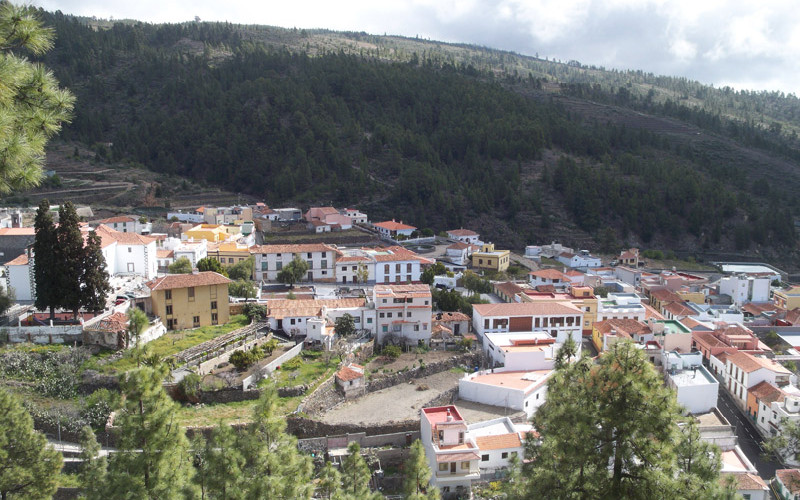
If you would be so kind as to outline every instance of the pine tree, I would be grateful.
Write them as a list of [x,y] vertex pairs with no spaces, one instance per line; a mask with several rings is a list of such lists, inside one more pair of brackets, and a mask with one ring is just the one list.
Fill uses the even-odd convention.
[[348,455],[343,459],[341,470],[343,482],[342,492],[354,498],[368,498],[372,496],[370,489],[371,473],[368,465],[361,454],[361,448],[358,442],[353,441],[348,446]]
[[45,436],[35,431],[31,417],[16,398],[4,389],[0,390],[0,499],[15,498],[49,498],[56,492],[57,480],[62,464],[62,455],[48,446]]
[[26,6],[16,6],[4,1],[0,3],[0,80],[2,87],[0,102],[0,195],[13,190],[30,188],[39,184],[42,177],[42,167],[45,158],[44,149],[47,140],[60,130],[61,123],[70,119],[74,98],[68,91],[60,89],[52,73],[40,64],[28,61],[23,54],[27,52],[39,56],[53,47],[53,30],[44,27],[37,17],[35,8]]
[[331,462],[326,462],[324,467],[321,470],[318,479],[317,488],[316,492],[319,497],[327,500],[331,500],[336,495],[340,492],[341,486],[341,475],[337,469],[332,466]]
[[50,209],[49,203],[46,199],[41,201],[36,213],[34,225],[35,231],[35,238],[33,247],[34,257],[34,263],[35,307],[40,310],[50,308],[50,319],[54,320],[55,308],[60,306],[61,295],[58,290],[58,274],[59,270],[58,259],[58,249],[55,224]]
[[439,496],[439,490],[435,487],[428,485],[432,474],[429,466],[423,445],[419,439],[412,444],[408,458],[405,463],[404,473],[403,492],[407,499],[420,500],[438,500]]
[[525,469],[528,496],[541,496],[543,492],[555,499],[625,498],[634,499],[680,498],[717,498],[722,493],[718,483],[719,461],[715,457],[714,447],[700,441],[696,430],[690,425],[682,429],[679,425],[685,420],[673,392],[665,387],[655,370],[641,351],[630,342],[621,341],[601,355],[596,366],[585,356],[572,364],[562,364],[549,380],[547,402],[534,414],[533,423],[542,438],[526,440],[528,462]]
[[84,265],[84,244],[79,225],[79,220],[74,205],[68,200],[59,208],[59,222],[56,228],[56,239],[58,247],[59,264],[58,277],[58,291],[61,298],[59,303],[64,309],[71,310],[76,319],[81,305],[81,282]]
[[105,307],[108,293],[111,291],[108,274],[106,270],[106,262],[102,252],[101,240],[95,231],[91,231],[87,238],[86,245],[83,250],[83,257],[81,287],[81,306],[90,311],[102,311]]
[[138,340],[141,334],[146,330],[149,323],[146,313],[137,307],[132,307],[127,311],[128,323],[126,343],[125,347],[128,347],[132,338],[136,340],[137,348],[139,344]]
[[197,468],[195,482],[201,487],[202,497],[210,499],[232,500],[245,498],[247,487],[243,475],[243,470],[246,464],[237,433],[230,425],[220,424],[212,433],[209,439],[202,443],[202,448],[195,451],[200,453],[202,466]]
[[105,490],[109,498],[115,497],[125,491],[126,498],[171,500],[189,496],[193,488],[192,482],[193,471],[188,441],[184,431],[176,420],[177,404],[172,401],[163,389],[162,383],[169,369],[162,364],[155,368],[143,367],[127,372],[120,383],[125,402],[114,423],[120,427],[120,440],[117,453],[112,454],[109,461]]
[[98,455],[101,449],[90,426],[86,426],[81,430],[80,443],[82,450],[80,456],[82,463],[79,474],[79,480],[84,498],[87,500],[102,500],[106,498],[103,486],[105,482],[107,470],[107,459]]
[[268,383],[264,388],[254,410],[254,421],[248,433],[240,440],[246,464],[243,470],[243,480],[248,489],[245,498],[254,500],[264,498],[287,500],[310,498],[313,492],[313,487],[311,483],[312,467],[309,457],[301,455],[297,448],[296,438],[286,433],[286,422],[284,417],[278,410],[278,401],[277,390],[273,384]]

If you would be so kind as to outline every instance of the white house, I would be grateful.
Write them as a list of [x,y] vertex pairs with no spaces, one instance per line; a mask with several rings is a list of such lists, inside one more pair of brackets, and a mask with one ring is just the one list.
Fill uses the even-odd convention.
[[377,323],[376,344],[381,345],[388,343],[401,344],[415,347],[418,343],[429,344],[432,331],[432,298],[430,288],[425,284],[391,285],[377,284],[373,290],[373,299],[377,316]]
[[310,265],[305,279],[309,281],[330,282],[335,281],[335,262],[339,254],[337,248],[324,244],[296,244],[292,245],[257,245],[250,248],[250,252],[255,258],[255,281],[276,281],[281,270],[293,260],[294,256],[298,256]]
[[459,381],[459,399],[525,412],[529,419],[545,401],[547,393],[547,382],[553,373],[553,369],[529,370],[515,370],[507,368],[496,368],[491,370],[485,370],[467,374]]
[[368,216],[356,209],[352,208],[346,208],[343,210],[343,214],[351,219],[353,223],[364,224],[368,224]]
[[597,321],[601,321],[609,319],[634,319],[641,322],[645,321],[646,315],[646,309],[642,304],[642,299],[636,293],[609,293],[605,299],[598,299]]
[[[183,257],[187,258],[191,263],[194,268],[200,260],[207,257],[208,253],[208,243],[205,239],[195,240],[189,240],[183,241],[177,238],[165,238],[162,248],[173,252],[172,258],[173,262]],[[166,257],[162,257],[162,261],[166,259]]]
[[454,405],[425,408],[421,409],[420,428],[420,438],[425,450],[432,474],[430,482],[440,490],[442,498],[448,499],[457,496],[469,499],[472,481],[480,478],[479,460],[480,461],[479,449],[474,440],[469,437],[467,423]]
[[[374,309],[366,307],[366,300],[362,298],[345,298],[341,299],[310,299],[306,300],[274,299],[267,302],[268,310],[266,320],[270,327],[275,330],[282,330],[295,339],[304,339],[311,343],[319,343],[326,344],[333,332],[332,326],[337,318],[349,314],[353,317],[356,329],[375,332],[375,314]],[[321,323],[315,323],[316,320],[321,320]]]
[[536,261],[540,261],[541,259],[542,247],[537,245],[528,245],[525,249],[525,257]]
[[481,243],[479,234],[473,231],[466,229],[461,228],[447,231],[448,238],[461,242],[472,245],[480,245]]
[[518,457],[521,463],[524,452],[524,441],[527,434],[531,429],[531,425],[515,425],[507,416],[468,425],[468,434],[476,443],[479,449],[480,460],[479,467],[481,474],[484,478],[493,474],[498,478],[502,478],[512,456]]
[[748,408],[748,390],[763,381],[767,381],[774,385],[781,387],[789,384],[792,375],[790,371],[775,361],[740,351],[726,355],[726,380],[727,388],[734,400],[740,408],[746,409],[753,418],[757,412],[757,408]]
[[469,264],[473,252],[480,249],[480,247],[462,242],[458,241],[446,247],[446,259],[453,263],[461,266]]
[[770,301],[770,288],[771,282],[769,277],[757,277],[744,274],[739,275],[724,277],[719,280],[719,294],[729,295],[732,299],[733,304],[740,307],[749,302],[754,302],[758,303]]
[[590,255],[588,250],[581,250],[580,253],[576,254],[569,252],[562,252],[556,256],[556,260],[567,266],[572,268],[585,269],[601,267],[602,263],[601,259]]
[[388,247],[363,248],[364,252],[375,261],[375,283],[389,284],[402,283],[418,283],[421,277],[422,267],[434,264],[434,260],[423,257],[401,246],[392,246]]
[[542,269],[535,271],[529,273],[529,283],[533,286],[553,285],[556,288],[567,288],[572,282],[571,277],[564,273],[555,269],[550,268],[548,269]]
[[764,436],[774,436],[781,432],[784,420],[795,421],[800,420],[800,390],[790,385],[786,386],[782,389],[765,380],[750,388],[750,405],[757,404],[756,425]]
[[31,301],[35,300],[35,282],[32,276],[33,271],[29,263],[29,258],[26,252],[5,264],[6,272],[7,290],[12,290],[17,301]]
[[391,239],[395,239],[400,235],[410,237],[413,232],[417,230],[416,227],[402,223],[402,221],[398,222],[393,219],[392,220],[375,223],[372,226],[378,231],[380,235]]
[[155,278],[158,270],[158,261],[156,239],[152,237],[133,233],[125,233],[114,230],[104,225],[99,225],[95,231],[100,236],[102,249],[106,262],[109,275],[138,275],[148,279]]
[[703,358],[702,353],[698,352],[690,353],[679,353],[675,351],[662,353],[662,363],[667,386],[672,388],[676,391],[678,403],[682,405],[688,413],[694,414],[705,413],[710,411],[717,406],[719,383],[702,364]]
[[570,336],[580,345],[582,338],[583,312],[569,302],[542,301],[538,302],[505,303],[493,304],[474,304],[473,309],[473,328],[478,338],[482,340],[487,333],[507,333],[544,332],[561,344]]

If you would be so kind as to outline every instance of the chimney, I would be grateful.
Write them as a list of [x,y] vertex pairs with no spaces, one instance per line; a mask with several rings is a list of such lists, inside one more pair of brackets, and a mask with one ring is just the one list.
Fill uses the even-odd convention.
[[452,417],[449,407],[447,410],[447,414],[446,421],[448,422],[452,422],[453,420],[453,415]]

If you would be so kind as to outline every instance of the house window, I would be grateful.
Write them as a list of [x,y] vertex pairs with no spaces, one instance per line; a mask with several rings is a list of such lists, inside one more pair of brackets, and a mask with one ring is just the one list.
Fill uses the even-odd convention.
[[383,325],[382,327],[382,331],[383,333],[387,333],[388,331],[388,325]]
[[419,331],[419,325],[414,325],[414,331]]
[[481,461],[485,462],[489,461],[489,454],[483,454],[481,457]]
[[508,452],[502,452],[501,457],[503,459],[507,459],[508,457]]
[[321,263],[321,267],[324,268],[329,267],[327,266],[327,262],[326,260],[322,260]]
[[291,326],[292,325],[295,325],[295,320],[293,317],[290,321]]
[[428,329],[428,325],[427,323],[423,323],[423,331],[427,331]]
[[438,466],[439,471],[443,472],[448,470],[449,466],[448,463],[439,463]]
[[387,263],[384,267],[384,272],[385,274],[389,274],[390,270],[390,267]]
[[387,313],[387,318],[392,318],[392,313],[390,312]]
[[280,271],[282,268],[282,262],[277,262],[276,265],[276,271]]
[[194,301],[195,297],[195,289],[194,287],[190,287],[187,289],[188,293],[188,300],[190,301]]
[[411,311],[408,311],[406,314],[407,317],[411,317]]
[[213,299],[217,298],[217,286],[211,286],[209,289],[210,298]]
[[172,298],[172,291],[170,290],[166,290],[165,293],[165,299],[167,300],[171,300]]
[[312,259],[312,253],[310,252],[307,253],[307,258],[310,259]]
[[427,305],[425,306],[429,305],[429,301],[427,300],[425,300],[424,303],[424,305]]
[[461,469],[464,470],[469,470],[470,466],[470,462],[468,461],[462,461],[461,464]]
[[130,247],[128,247],[128,253],[132,253],[132,248]]
[[266,261],[262,261],[261,266],[261,270],[264,271],[268,271],[268,262]]
[[211,301],[210,308],[213,310],[217,309],[217,301]]
[[385,316],[385,314],[381,312],[380,314],[379,312],[379,317],[382,318],[386,317]]
[[214,325],[218,324],[218,314],[216,313],[212,313],[211,316],[212,325]]
[[365,321],[369,324],[373,323],[372,322],[372,318],[367,318],[367,321]]
[[412,269],[412,265],[413,264],[409,263],[408,262],[406,272],[409,273],[411,273]]
[[401,266],[399,263],[395,265],[395,272],[399,274],[401,271]]
[[200,324],[200,317],[198,316],[193,316],[193,326],[198,327]]
[[167,328],[171,330],[176,329],[177,325],[176,320],[174,319],[168,319],[167,322]]
[[166,315],[168,315],[168,316],[173,314],[173,309],[172,305],[167,305],[166,308]]

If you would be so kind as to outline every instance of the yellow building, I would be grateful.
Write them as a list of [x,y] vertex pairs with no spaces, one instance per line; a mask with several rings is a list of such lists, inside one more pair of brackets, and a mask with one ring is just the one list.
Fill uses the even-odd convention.
[[186,239],[205,240],[211,242],[219,242],[228,240],[231,236],[228,232],[226,232],[225,226],[213,224],[200,224],[184,232]]
[[697,304],[705,304],[706,295],[701,291],[695,292],[678,290],[676,293],[685,301]]
[[486,269],[501,272],[508,269],[510,262],[510,250],[496,250],[493,243],[482,244],[481,250],[473,253],[472,258],[472,267],[478,269]]
[[169,330],[192,328],[227,323],[229,318],[228,284],[232,281],[216,272],[207,271],[188,274],[175,274],[157,278],[146,283],[151,291],[151,302],[152,314],[161,318]]
[[250,257],[250,251],[248,246],[232,242],[222,242],[218,243],[210,243],[208,246],[207,256],[216,259],[225,266],[229,266],[242,261]]
[[800,286],[795,286],[785,290],[776,290],[773,294],[773,303],[779,307],[788,310],[792,310],[800,306]]

